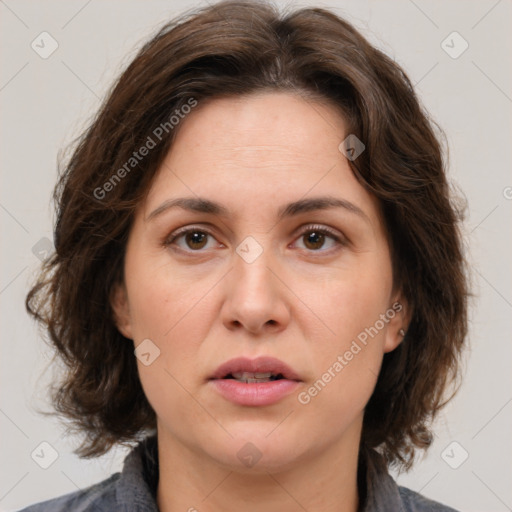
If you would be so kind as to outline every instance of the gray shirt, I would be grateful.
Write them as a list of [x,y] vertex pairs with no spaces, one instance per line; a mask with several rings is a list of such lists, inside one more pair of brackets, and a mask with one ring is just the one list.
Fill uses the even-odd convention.
[[[158,512],[156,501],[156,493],[158,482],[158,456],[156,436],[151,436],[140,443],[125,457],[123,471],[85,489],[27,507],[19,512],[108,512],[112,511],[129,512]],[[360,496],[360,512],[458,512],[453,509],[426,498],[419,494],[404,487],[398,486],[389,474],[383,460],[377,452],[370,450],[369,456],[361,457],[358,472],[358,484]]]

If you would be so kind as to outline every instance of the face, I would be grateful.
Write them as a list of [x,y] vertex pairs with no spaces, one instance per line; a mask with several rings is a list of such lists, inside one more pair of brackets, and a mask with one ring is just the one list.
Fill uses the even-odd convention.
[[[260,456],[257,468],[278,470],[307,460],[328,449],[344,451],[349,445],[357,450],[364,408],[374,388],[384,353],[393,350],[401,340],[399,332],[404,325],[405,305],[393,287],[391,257],[378,204],[357,181],[338,145],[348,136],[341,115],[330,106],[285,93],[268,93],[211,101],[198,106],[182,121],[174,144],[154,179],[146,201],[139,206],[126,248],[125,283],[116,290],[114,304],[119,330],[143,352],[137,363],[143,389],[157,415],[159,438],[231,469],[244,470],[244,454]],[[183,200],[180,206],[170,204],[178,198],[204,199],[191,210]],[[246,362],[219,370],[221,365],[241,356]],[[273,379],[279,372],[285,377],[271,382],[251,382],[256,378]],[[229,370],[238,374],[238,380],[222,377]],[[267,365],[261,364],[261,357],[274,358]],[[330,197],[332,205],[317,200]]]

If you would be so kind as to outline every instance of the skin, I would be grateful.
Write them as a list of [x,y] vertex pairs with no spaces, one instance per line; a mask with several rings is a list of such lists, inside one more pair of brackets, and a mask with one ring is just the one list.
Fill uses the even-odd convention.
[[[373,391],[384,353],[394,350],[402,340],[399,330],[407,325],[407,306],[393,284],[390,251],[378,202],[358,183],[338,146],[347,135],[343,118],[334,107],[280,91],[239,97],[215,99],[197,106],[180,124],[175,142],[155,178],[146,200],[138,207],[126,251],[124,282],[115,292],[113,303],[119,330],[137,345],[149,338],[161,353],[148,367],[137,361],[142,387],[157,415],[160,471],[157,499],[160,511],[299,511],[357,511],[357,458],[364,408]],[[214,391],[208,379],[220,364],[238,355],[253,358],[267,354],[288,363],[302,378],[298,391],[269,406],[250,407],[233,404]],[[298,401],[298,393],[307,391],[350,347],[357,335],[376,322],[398,300],[403,307],[306,406]],[[363,216],[342,208],[314,211],[278,220],[278,208],[295,200],[330,195],[358,206]],[[221,202],[230,212],[228,217],[171,208],[149,218],[168,199],[193,196]],[[252,236],[264,251],[250,264],[235,251],[247,236]],[[236,454],[248,441],[256,446],[262,458],[252,467],[245,466]],[[210,234],[196,240],[182,236],[168,244],[171,234],[185,225]],[[309,226],[330,227],[344,241],[341,245],[328,235],[315,240]]]

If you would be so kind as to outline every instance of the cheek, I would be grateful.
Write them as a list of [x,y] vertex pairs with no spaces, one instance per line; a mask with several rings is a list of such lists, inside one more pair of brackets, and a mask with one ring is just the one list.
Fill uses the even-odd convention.
[[158,416],[165,417],[167,426],[176,426],[170,416],[175,410],[186,411],[188,415],[200,415],[201,411],[195,409],[194,402],[186,390],[191,388],[189,380],[191,375],[195,375],[201,343],[205,336],[204,330],[208,328],[208,319],[213,312],[208,312],[208,301],[202,300],[204,289],[198,290],[187,282],[186,286],[177,279],[170,280],[161,268],[156,279],[157,272],[147,273],[144,280],[138,280],[131,297],[131,307],[134,339],[136,345],[145,339],[149,339],[158,347],[159,355],[148,367],[138,361],[139,377],[146,396]]
[[362,417],[364,409],[374,390],[382,362],[384,342],[387,324],[380,319],[382,314],[386,314],[388,291],[385,286],[377,287],[373,278],[333,282],[331,290],[325,290],[328,300],[323,298],[321,317],[329,328],[329,335],[325,337],[325,329],[315,337],[314,355],[315,378],[299,397],[299,403],[304,405],[312,419],[315,414],[327,430],[329,425],[334,433],[342,429],[358,417]]
[[[149,258],[133,259],[127,261],[126,267],[127,285],[130,298],[130,309],[133,336],[136,345],[149,338],[159,349],[159,356],[149,368],[139,363],[140,378],[145,389],[151,397],[161,394],[163,385],[169,392],[174,391],[179,395],[180,389],[172,379],[171,374],[181,383],[186,384],[187,379],[197,371],[198,358],[201,354],[201,345],[211,327],[211,322],[218,313],[214,308],[211,297],[205,294],[216,282],[208,278],[196,280],[168,264],[141,265],[143,259],[147,262]],[[171,396],[166,392],[167,398]]]
[[163,256],[156,257],[149,252],[144,252],[143,248],[134,248],[131,253],[131,258],[127,258],[125,270],[128,292],[130,299],[130,313],[135,341],[147,337],[152,337],[162,342],[180,328],[182,323],[187,321],[194,311],[204,293],[204,286],[195,281],[174,266]]
[[[373,258],[373,262],[350,267],[334,276],[322,290],[315,293],[317,300],[310,299],[318,304],[317,310],[319,316],[329,328],[330,334],[336,348],[341,349],[348,343],[377,322],[390,306],[389,302],[392,286],[392,280],[389,260]],[[380,330],[385,331],[379,322]]]
[[[315,345],[317,385],[311,391],[312,396],[318,393],[319,402],[330,402],[331,406],[337,403],[336,409],[345,410],[355,407],[363,407],[373,391],[382,361],[385,336],[389,321],[394,315],[394,310],[387,316],[392,283],[390,265],[384,260],[372,266],[367,264],[360,270],[352,268],[350,272],[341,272],[324,287],[321,293],[316,293],[317,308],[314,313],[322,320],[322,329],[312,336],[316,341]],[[315,303],[315,298],[311,292],[310,300]]]

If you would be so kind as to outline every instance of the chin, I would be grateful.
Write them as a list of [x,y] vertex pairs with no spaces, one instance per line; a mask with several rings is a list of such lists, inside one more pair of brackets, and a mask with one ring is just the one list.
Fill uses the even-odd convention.
[[249,428],[239,429],[238,434],[230,430],[233,436],[218,445],[215,450],[211,450],[211,446],[206,450],[212,458],[231,471],[248,474],[261,474],[281,472],[291,469],[296,465],[303,454],[298,451],[299,448],[305,449],[299,441],[294,441],[294,437],[284,429],[279,436],[276,432],[268,433],[272,430],[266,424],[264,429]]

